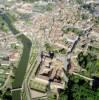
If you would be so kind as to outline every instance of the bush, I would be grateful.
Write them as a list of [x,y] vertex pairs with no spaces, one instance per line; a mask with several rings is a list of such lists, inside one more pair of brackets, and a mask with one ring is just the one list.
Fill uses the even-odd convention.
[[75,1],[79,4],[82,4],[83,2],[83,0],[77,0]]
[[86,14],[82,14],[81,16],[82,20],[84,20],[88,19],[88,16]]
[[47,51],[52,51],[53,49],[53,48],[49,43],[45,43],[45,47]]
[[73,32],[77,34],[77,35],[81,35],[82,34],[82,30],[80,30],[77,28],[71,28],[63,27],[62,29],[63,33]]

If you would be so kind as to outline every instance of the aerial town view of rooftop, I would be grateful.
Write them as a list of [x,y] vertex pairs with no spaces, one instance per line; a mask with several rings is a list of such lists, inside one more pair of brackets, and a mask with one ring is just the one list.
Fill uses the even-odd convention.
[[99,0],[0,0],[0,100],[99,100]]

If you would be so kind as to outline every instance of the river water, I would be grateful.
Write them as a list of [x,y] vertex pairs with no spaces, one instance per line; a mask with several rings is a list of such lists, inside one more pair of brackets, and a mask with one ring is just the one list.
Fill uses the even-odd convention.
[[[21,42],[23,45],[23,51],[21,56],[21,60],[19,62],[17,70],[16,68],[15,76],[15,80],[12,84],[12,88],[14,89],[23,87],[22,86],[22,85],[26,71],[27,65],[28,67],[28,62],[30,54],[32,44],[31,41],[24,35],[22,34],[17,37],[17,38],[20,42],[21,40]],[[7,15],[5,13],[0,15],[2,16],[2,17],[8,25],[9,29],[11,30],[14,35],[20,34],[14,27],[11,22]],[[21,100],[21,91],[20,90],[18,91],[12,92],[12,99],[15,100]]]

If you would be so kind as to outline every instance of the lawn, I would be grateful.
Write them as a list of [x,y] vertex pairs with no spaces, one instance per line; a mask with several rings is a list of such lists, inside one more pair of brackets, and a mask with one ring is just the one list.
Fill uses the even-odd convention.
[[0,30],[7,33],[9,30],[8,26],[7,25],[4,20],[3,20],[1,16],[0,17]]
[[36,91],[42,92],[46,92],[46,87],[47,89],[46,85],[40,82],[38,82],[34,80],[33,79],[30,83],[30,85],[31,89],[38,90]]

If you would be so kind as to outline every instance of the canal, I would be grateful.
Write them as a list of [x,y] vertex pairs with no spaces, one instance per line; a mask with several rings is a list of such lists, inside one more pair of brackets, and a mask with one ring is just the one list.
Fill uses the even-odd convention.
[[[12,84],[12,88],[14,89],[23,87],[22,86],[22,85],[26,71],[27,65],[28,67],[28,62],[30,54],[32,43],[25,35],[22,34],[17,37],[17,38],[20,42],[21,40],[21,42],[23,45],[23,51],[21,56],[21,60],[19,62],[17,70],[16,68],[15,76],[15,80]],[[4,19],[7,24],[9,28],[12,32],[14,35],[20,34],[15,28],[12,24],[11,21],[5,13],[4,13],[2,14],[1,15],[3,19]],[[21,91],[20,90],[18,91],[12,92],[12,99],[15,100],[21,100]]]

